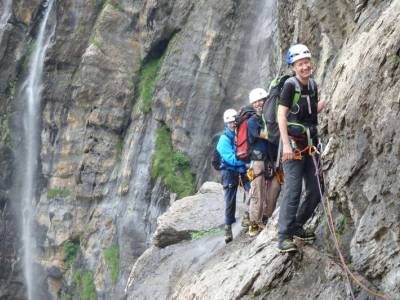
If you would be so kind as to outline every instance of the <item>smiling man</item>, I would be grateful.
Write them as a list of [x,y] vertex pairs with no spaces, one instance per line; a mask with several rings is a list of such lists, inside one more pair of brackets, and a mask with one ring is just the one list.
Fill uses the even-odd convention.
[[[290,47],[287,53],[287,62],[295,75],[286,81],[282,91],[278,108],[278,121],[282,142],[283,150],[282,157],[285,180],[283,190],[283,197],[279,217],[279,242],[278,247],[281,252],[296,252],[297,248],[293,240],[294,237],[305,241],[313,241],[315,237],[314,233],[305,231],[302,227],[312,215],[316,207],[320,201],[320,197],[314,164],[311,155],[304,149],[317,145],[317,127],[318,123],[317,114],[324,108],[324,101],[318,101],[318,90],[315,81],[311,78],[312,72],[311,53],[305,45],[298,44]],[[303,178],[305,185],[305,200],[299,206],[301,197]]]

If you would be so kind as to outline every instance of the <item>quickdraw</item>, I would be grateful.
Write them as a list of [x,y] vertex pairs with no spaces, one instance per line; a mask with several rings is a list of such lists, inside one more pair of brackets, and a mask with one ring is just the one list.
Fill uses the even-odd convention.
[[256,175],[252,167],[250,167],[247,171],[246,173],[247,175],[248,180],[251,182],[258,177],[265,174],[265,172],[262,172]]
[[279,184],[282,185],[284,182],[284,173],[282,168],[280,166],[276,171],[276,177]]

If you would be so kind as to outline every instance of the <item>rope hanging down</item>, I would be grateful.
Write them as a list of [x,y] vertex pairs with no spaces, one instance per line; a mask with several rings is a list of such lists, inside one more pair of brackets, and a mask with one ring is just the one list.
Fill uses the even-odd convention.
[[[315,156],[316,153],[320,154],[319,153],[316,148],[312,145],[313,150],[308,149],[313,161],[316,172],[315,174],[316,176],[324,212],[328,222],[328,226],[334,241],[335,247],[338,254],[349,285],[349,288],[351,293],[352,299],[356,299],[355,298],[351,285],[349,276],[351,277],[356,284],[363,289],[369,294],[380,298],[386,300],[390,300],[390,298],[385,295],[378,292],[372,290],[367,287],[354,275],[348,267],[346,263],[343,255],[341,251],[339,243],[337,238],[335,225],[332,214],[332,210],[328,199],[324,197],[321,187],[320,179],[319,177],[320,171],[317,160]],[[326,183],[325,177],[323,182]],[[325,191],[327,190],[325,185]]]

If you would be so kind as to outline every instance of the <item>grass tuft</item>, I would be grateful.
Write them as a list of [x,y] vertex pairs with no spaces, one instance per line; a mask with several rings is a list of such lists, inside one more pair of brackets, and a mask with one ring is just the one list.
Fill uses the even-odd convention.
[[76,256],[80,248],[80,241],[79,239],[77,240],[70,240],[65,242],[64,245],[64,249],[65,261],[68,268],[70,268],[71,267]]
[[223,233],[223,229],[216,227],[218,228],[212,228],[204,230],[196,231],[192,232],[191,235],[191,239],[194,240],[198,240],[208,236],[220,235],[219,234]]
[[119,253],[119,249],[118,245],[113,245],[104,251],[104,255],[105,261],[107,265],[111,275],[111,279],[114,284],[116,283],[119,275],[119,257],[120,259]]
[[79,299],[82,300],[96,300],[97,298],[96,291],[94,283],[93,274],[90,272],[84,271],[80,269],[78,269],[75,273],[73,277],[73,279],[75,283],[79,288],[80,295]]
[[64,198],[70,195],[71,193],[71,191],[69,189],[61,187],[55,187],[53,188],[49,188],[47,192],[47,195],[48,199],[59,198]]
[[155,86],[159,78],[159,72],[163,62],[163,56],[158,58],[153,59],[143,65],[140,71],[139,84],[139,96],[141,100],[140,105],[140,109],[143,113],[147,113],[151,111],[151,104],[154,92]]
[[162,126],[157,131],[157,135],[155,148],[155,152],[152,158],[152,170],[151,175],[153,179],[161,177],[164,183],[170,191],[173,191],[180,198],[190,195],[194,189],[194,177],[190,169],[190,159],[184,154],[173,149],[170,130],[166,126]]
[[121,156],[123,148],[123,144],[124,138],[122,136],[118,136],[118,138],[117,142],[115,146],[115,159],[116,163],[120,163],[121,161]]

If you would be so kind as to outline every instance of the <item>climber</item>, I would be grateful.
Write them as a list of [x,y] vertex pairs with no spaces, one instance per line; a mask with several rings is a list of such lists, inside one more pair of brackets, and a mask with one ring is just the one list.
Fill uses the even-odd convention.
[[[285,178],[282,201],[278,220],[279,228],[278,232],[279,238],[278,248],[280,252],[297,252],[297,247],[292,238],[295,238],[308,242],[315,240],[315,233],[303,229],[303,226],[312,215],[316,207],[321,200],[316,177],[316,172],[311,155],[316,155],[314,150],[317,143],[317,115],[325,106],[324,101],[318,101],[318,90],[315,82],[311,77],[312,73],[311,54],[306,45],[298,44],[289,48],[286,59],[288,64],[295,75],[285,82],[281,94],[278,110],[278,121],[282,144],[282,159]],[[303,178],[305,186],[305,200],[300,204]],[[297,103],[293,102],[294,95],[297,91],[300,96]]]
[[246,168],[245,163],[237,159],[235,155],[235,145],[234,141],[235,135],[235,118],[237,114],[236,110],[232,109],[229,109],[224,112],[223,118],[225,125],[225,132],[220,137],[216,148],[220,155],[222,160],[221,174],[222,176],[222,183],[224,191],[225,207],[225,242],[227,243],[231,242],[233,238],[232,229],[232,224],[235,223],[236,199],[237,189],[240,181],[242,182],[245,190],[249,191],[249,183],[246,176]]
[[267,96],[267,92],[261,88],[256,88],[251,91],[249,95],[249,102],[257,113],[253,115],[247,120],[248,132],[248,139],[251,151],[250,156],[251,162],[250,167],[254,175],[254,179],[251,182],[250,218],[249,235],[254,236],[264,228],[276,207],[276,201],[279,195],[280,190],[280,186],[274,173],[273,169],[267,166],[273,166],[272,159],[277,156],[272,153],[277,151],[276,147],[268,142],[267,135],[266,125],[262,115],[264,102]]

